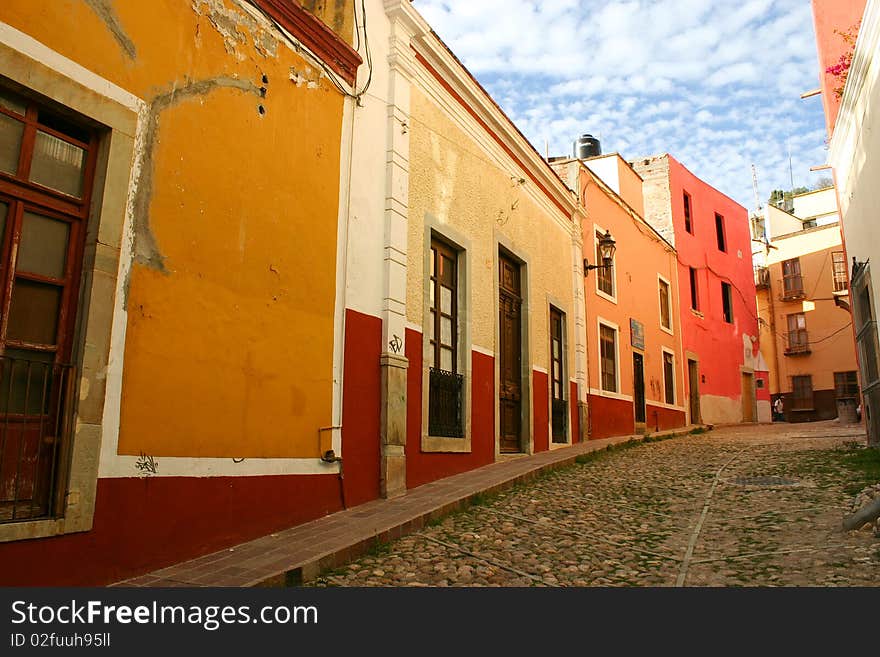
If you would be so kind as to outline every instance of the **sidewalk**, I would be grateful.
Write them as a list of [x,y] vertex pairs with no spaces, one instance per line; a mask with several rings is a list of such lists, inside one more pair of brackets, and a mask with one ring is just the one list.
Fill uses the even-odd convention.
[[[491,494],[536,477],[542,473],[573,464],[578,456],[643,436],[634,435],[595,440],[534,455],[508,459],[418,487],[397,498],[377,500],[223,550],[114,584],[114,586],[149,587],[219,587],[294,586],[314,578],[324,570],[340,566],[367,552],[374,544],[388,542],[422,528],[427,522],[468,506],[470,499],[479,494]],[[650,434],[654,436],[683,435],[695,427],[682,428]]]

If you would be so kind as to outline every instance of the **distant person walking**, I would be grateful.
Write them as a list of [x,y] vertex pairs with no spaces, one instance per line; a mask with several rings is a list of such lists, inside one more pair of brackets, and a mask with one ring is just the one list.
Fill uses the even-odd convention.
[[782,395],[775,400],[773,407],[774,414],[773,415],[773,421],[784,421],[785,418],[784,413],[784,403]]

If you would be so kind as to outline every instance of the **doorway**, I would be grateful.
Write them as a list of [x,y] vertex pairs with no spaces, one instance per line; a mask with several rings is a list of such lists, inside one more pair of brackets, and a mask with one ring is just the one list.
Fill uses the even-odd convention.
[[755,406],[754,377],[753,373],[742,373],[742,402],[743,422],[748,423],[755,422]]
[[699,387],[700,383],[699,376],[699,366],[697,360],[688,359],[689,394],[690,392],[689,400],[691,424],[698,424],[702,423],[700,407],[700,398]]
[[505,453],[518,453],[522,451],[522,326],[521,266],[511,258],[502,253],[499,256],[499,327],[500,357],[499,368],[500,372],[499,391],[500,421],[500,452]]
[[644,431],[646,422],[646,403],[644,373],[644,359],[642,354],[637,353],[633,353],[633,379],[634,401],[634,409],[636,428],[637,431]]

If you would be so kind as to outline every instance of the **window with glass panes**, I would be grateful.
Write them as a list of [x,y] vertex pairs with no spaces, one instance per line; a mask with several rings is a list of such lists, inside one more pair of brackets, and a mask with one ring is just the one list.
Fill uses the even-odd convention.
[[854,397],[858,397],[859,393],[858,379],[856,371],[848,371],[844,372],[835,372],[834,375],[836,398]]
[[555,443],[566,443],[566,428],[567,406],[565,398],[564,347],[564,314],[559,310],[551,306],[550,311],[550,324],[551,386],[552,436]]
[[76,301],[78,276],[80,271],[91,180],[94,167],[94,136],[90,130],[75,123],[61,114],[0,88],[0,230],[2,234],[2,261],[3,291],[0,332],[4,355],[9,356],[12,349],[16,356],[47,362],[68,358]]
[[792,376],[792,408],[798,410],[811,410],[813,407],[813,398],[812,377],[809,375]]
[[458,300],[459,254],[457,250],[439,239],[432,239],[430,251],[430,308],[428,332],[431,356],[429,360],[428,413],[429,435],[437,437],[463,437],[463,399],[464,377],[458,371]]
[[613,269],[613,260],[605,262],[600,249],[599,242],[605,234],[597,230],[596,235],[596,263],[601,266],[596,270],[597,276],[597,283],[598,289],[607,295],[613,297],[615,292],[614,288]]
[[[67,434],[62,427],[66,396],[73,376],[70,362],[87,221],[95,164],[96,136],[93,130],[61,108],[52,107],[0,86],[0,290],[0,446],[0,522],[50,515],[60,444]],[[6,448],[18,444],[17,451]]]
[[664,350],[663,355],[664,389],[666,404],[675,404],[675,383],[674,360],[674,355]]
[[601,382],[602,390],[609,392],[617,392],[616,359],[616,349],[617,331],[613,328],[600,323],[600,356]]
[[672,329],[671,318],[671,305],[669,283],[661,279],[658,279],[659,283],[660,320],[660,323],[663,328],[670,330]]
[[430,321],[430,340],[434,356],[432,366],[436,369],[456,373],[457,367],[457,252],[441,241],[432,240],[431,248]]

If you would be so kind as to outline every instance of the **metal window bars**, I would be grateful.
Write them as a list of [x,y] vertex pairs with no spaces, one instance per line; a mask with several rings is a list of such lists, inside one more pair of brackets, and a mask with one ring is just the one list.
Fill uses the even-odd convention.
[[0,523],[57,517],[64,489],[57,484],[64,478],[72,433],[73,387],[76,379],[74,366],[25,358],[0,356]]
[[430,368],[429,377],[429,435],[437,437],[447,437],[460,438],[464,437],[463,424],[463,393],[464,379],[463,375],[434,368]]

